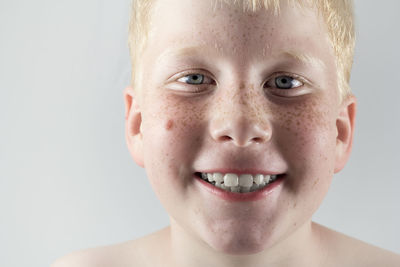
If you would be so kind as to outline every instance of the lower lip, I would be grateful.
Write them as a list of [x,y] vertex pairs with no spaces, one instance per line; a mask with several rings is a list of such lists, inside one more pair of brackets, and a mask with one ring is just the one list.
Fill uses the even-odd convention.
[[275,191],[276,191],[282,187],[284,175],[279,178],[269,185],[261,189],[252,192],[244,193],[237,193],[226,191],[215,186],[205,181],[196,175],[193,176],[202,189],[204,189],[210,193],[214,195],[227,201],[234,202],[256,201],[261,199],[265,199],[268,195]]

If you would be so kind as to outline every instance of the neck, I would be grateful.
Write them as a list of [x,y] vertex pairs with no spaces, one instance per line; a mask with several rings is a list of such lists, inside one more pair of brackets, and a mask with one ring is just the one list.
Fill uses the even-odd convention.
[[318,257],[319,253],[318,242],[318,237],[313,230],[313,225],[310,220],[298,228],[285,239],[280,241],[272,247],[258,253],[246,255],[232,255],[223,253],[216,251],[203,241],[187,232],[170,217],[171,223],[170,232],[171,256],[175,266],[184,267],[182,266],[201,267],[205,266],[232,267],[246,266],[250,267],[273,266],[305,266],[309,267],[314,266],[318,266]]

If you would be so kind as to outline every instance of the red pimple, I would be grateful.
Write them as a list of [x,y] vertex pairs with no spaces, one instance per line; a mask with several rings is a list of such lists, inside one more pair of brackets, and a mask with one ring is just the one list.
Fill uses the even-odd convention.
[[171,130],[173,126],[173,121],[172,120],[168,120],[168,121],[165,126],[166,131],[167,130]]

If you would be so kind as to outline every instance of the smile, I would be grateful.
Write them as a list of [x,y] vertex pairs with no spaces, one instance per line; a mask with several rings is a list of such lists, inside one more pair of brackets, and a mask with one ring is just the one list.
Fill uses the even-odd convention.
[[219,173],[203,173],[197,172],[196,175],[205,181],[221,189],[229,192],[240,193],[244,193],[253,192],[259,190],[268,186],[275,182],[281,175],[268,175],[258,174],[254,175],[250,174],[243,174],[225,173],[227,174]]

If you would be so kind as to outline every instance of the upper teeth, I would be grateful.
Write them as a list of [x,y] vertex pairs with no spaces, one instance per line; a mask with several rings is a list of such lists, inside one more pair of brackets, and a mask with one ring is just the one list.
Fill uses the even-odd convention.
[[242,174],[238,175],[233,173],[221,174],[223,173],[201,173],[201,177],[206,180],[220,188],[224,189],[228,191],[237,192],[245,192],[254,191],[265,186],[274,181],[277,177],[277,175],[268,175],[258,174],[254,175],[248,174]]

